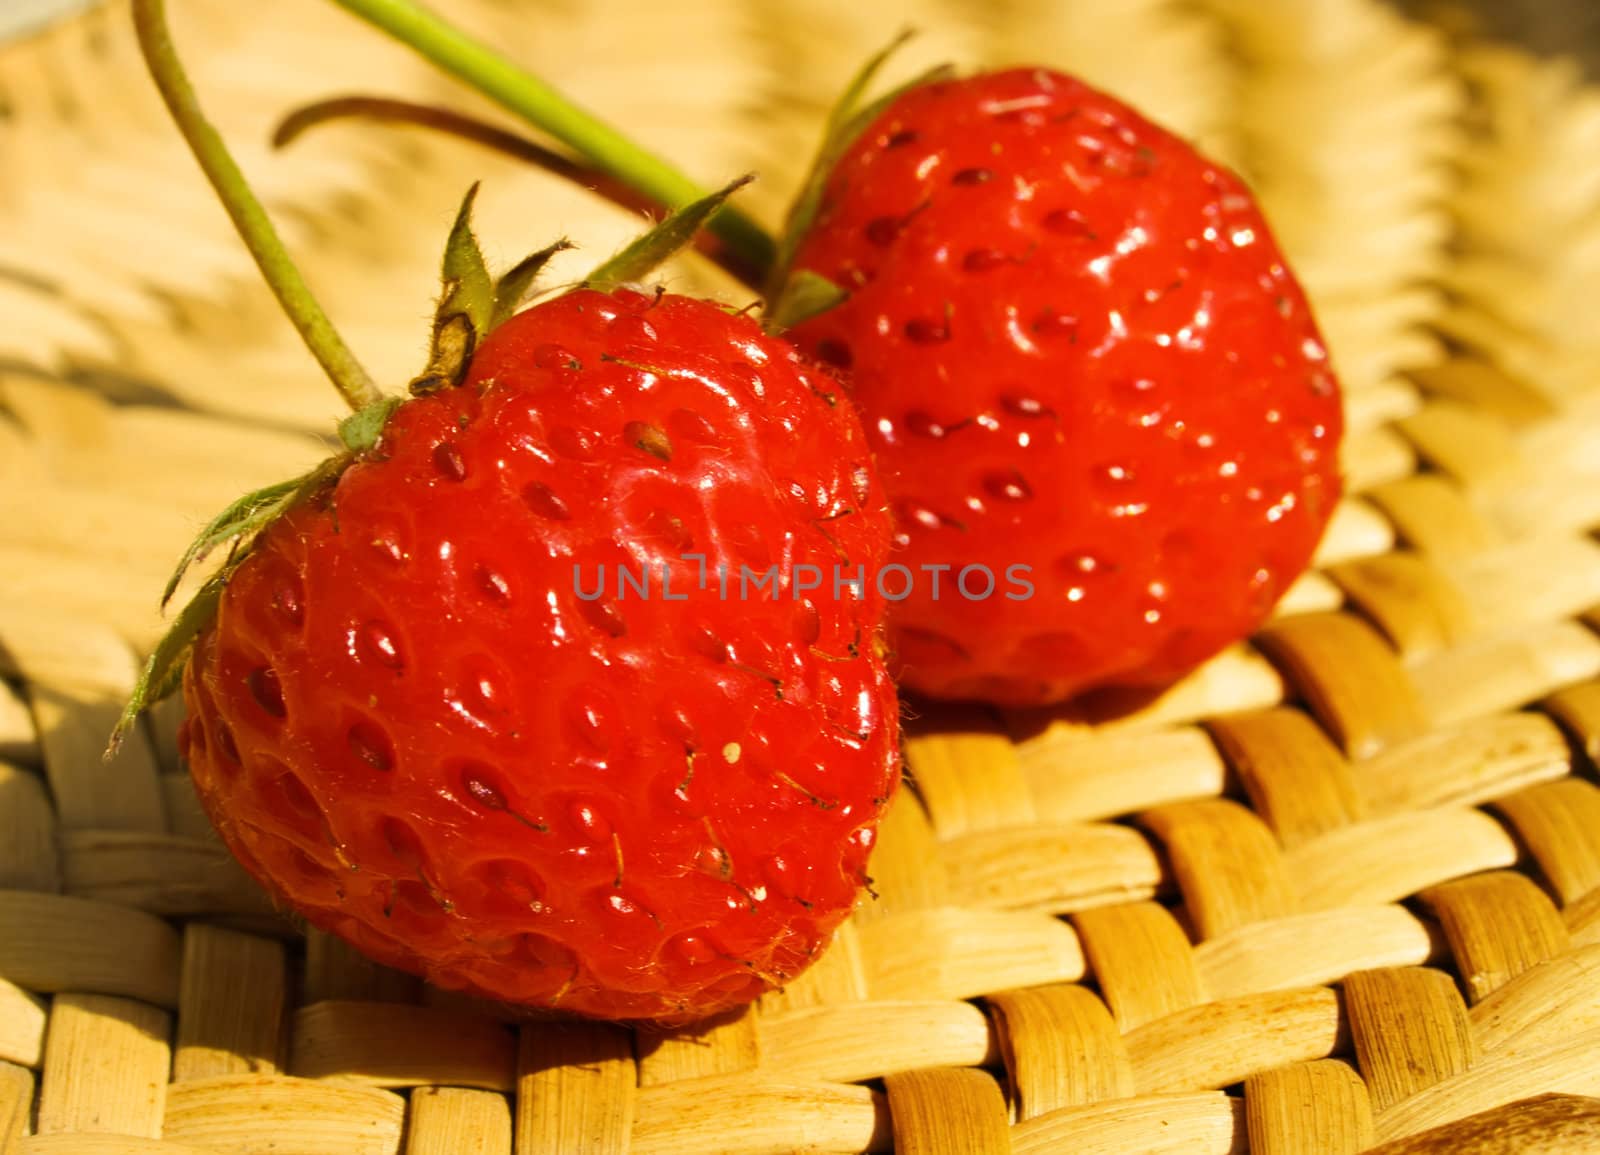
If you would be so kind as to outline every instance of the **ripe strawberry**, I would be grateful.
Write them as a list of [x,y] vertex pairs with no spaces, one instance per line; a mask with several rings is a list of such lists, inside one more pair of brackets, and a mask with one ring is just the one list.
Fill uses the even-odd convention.
[[[228,581],[214,622],[200,633],[185,675],[184,751],[206,809],[233,854],[283,901],[377,960],[480,995],[606,1017],[693,1019],[745,1001],[805,968],[854,904],[879,814],[897,784],[895,694],[875,644],[883,607],[869,581],[864,599],[833,596],[833,566],[877,568],[889,547],[890,521],[857,418],[787,344],[711,304],[680,297],[579,290],[515,315],[480,346],[464,384],[401,404],[378,441],[323,490],[266,528]],[[740,566],[759,574],[778,565],[780,586],[740,598]],[[815,593],[796,594],[791,578],[805,564],[831,576]],[[650,581],[649,598],[618,582],[618,568]],[[606,596],[587,601],[604,571]],[[717,570],[730,569],[724,601]]]
[[[898,518],[899,560],[919,575],[910,596],[891,607],[891,636],[906,685],[935,696],[1027,704],[1054,702],[1094,686],[1163,684],[1254,629],[1309,558],[1341,491],[1335,453],[1342,429],[1338,388],[1306,300],[1240,180],[1119,102],[1061,74],[1031,68],[918,85],[893,98],[813,185],[814,221],[801,200],[789,273],[821,275],[849,296],[790,332],[800,347],[847,371]],[[993,596],[971,601],[955,587],[959,570],[986,565],[998,580]],[[1028,599],[1022,584],[1004,580],[1007,567],[1027,566]],[[951,566],[937,590],[927,566]],[[986,580],[974,570],[966,588],[981,594]]]

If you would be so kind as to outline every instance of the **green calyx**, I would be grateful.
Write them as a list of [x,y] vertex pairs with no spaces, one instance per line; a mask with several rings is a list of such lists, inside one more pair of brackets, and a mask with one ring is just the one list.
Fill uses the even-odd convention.
[[810,270],[791,271],[794,258],[820,212],[829,177],[844,155],[885,109],[908,90],[947,78],[953,71],[948,65],[937,66],[871,100],[866,99],[867,90],[890,57],[912,36],[908,30],[868,60],[849,83],[828,115],[819,149],[789,213],[766,286],[768,328],[774,331],[790,328],[839,304],[849,295],[844,289]]

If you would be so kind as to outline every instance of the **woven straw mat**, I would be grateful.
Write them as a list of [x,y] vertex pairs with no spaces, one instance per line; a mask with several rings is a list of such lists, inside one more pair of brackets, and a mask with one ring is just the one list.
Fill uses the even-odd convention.
[[[188,536],[231,498],[317,460],[339,403],[279,315],[148,86],[122,6],[110,5],[0,50],[0,1030],[0,1153],[908,1152],[1600,1151],[1600,374],[1600,96],[1570,66],[1478,39],[1468,20],[1415,24],[1374,0],[948,0],[923,4],[456,0],[450,14],[711,182],[758,168],[751,209],[774,219],[812,144],[823,107],[854,65],[909,20],[924,30],[896,66],[1037,60],[1084,73],[1200,141],[1250,176],[1314,297],[1348,392],[1348,493],[1316,561],[1264,630],[1155,700],[1105,695],[1044,716],[930,712],[907,741],[913,781],[888,818],[873,869],[878,886],[815,970],[743,1015],[681,1033],[515,1018],[381,969],[278,916],[211,837],[174,750],[175,706],[164,705],[109,766],[98,756],[140,659],[160,632],[156,594]],[[418,368],[442,235],[466,183],[482,177],[478,231],[501,259],[565,234],[583,242],[569,275],[637,227],[626,214],[476,147],[391,126],[331,124],[279,154],[265,144],[274,121],[296,103],[354,91],[484,106],[324,0],[173,0],[175,30],[203,96],[351,344],[391,388]],[[687,262],[671,282],[689,292],[742,292]]]

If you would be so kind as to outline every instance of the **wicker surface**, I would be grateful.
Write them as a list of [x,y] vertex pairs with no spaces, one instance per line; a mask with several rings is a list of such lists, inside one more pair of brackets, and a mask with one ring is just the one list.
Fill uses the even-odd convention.
[[[312,461],[335,401],[273,310],[144,84],[120,10],[89,17],[0,52],[0,309],[0,1114],[0,1153],[679,1151],[1127,1152],[1586,1151],[1600,1149],[1600,785],[1600,330],[1600,98],[1563,67],[1407,24],[1373,1],[1015,0],[998,11],[976,1],[918,8],[929,34],[908,59],[1047,57],[1121,89],[1247,168],[1311,286],[1349,388],[1348,497],[1318,560],[1266,631],[1155,701],[1108,696],[1042,717],[927,711],[908,741],[914,784],[891,813],[874,866],[877,890],[812,974],[734,1019],[683,1034],[507,1017],[377,968],[276,916],[210,837],[173,750],[170,704],[110,767],[97,754],[157,619],[154,596],[185,536],[229,497]],[[174,0],[203,90],[360,353],[390,382],[419,364],[423,307],[443,225],[466,180],[484,176],[483,235],[507,253],[564,231],[601,250],[631,228],[621,215],[470,149],[383,130],[335,128],[278,158],[259,145],[276,113],[328,86],[459,99],[421,66],[314,0],[265,6]],[[670,19],[621,0],[540,8],[478,0],[452,7],[609,115],[640,127],[705,179],[762,166],[766,212],[780,204],[828,89],[906,13],[844,1],[695,0]],[[683,268],[678,287],[716,286],[704,269]]]

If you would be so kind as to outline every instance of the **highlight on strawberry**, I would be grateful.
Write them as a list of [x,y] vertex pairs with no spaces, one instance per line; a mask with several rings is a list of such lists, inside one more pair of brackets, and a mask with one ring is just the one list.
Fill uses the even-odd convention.
[[[897,560],[920,578],[890,605],[890,641],[901,684],[927,695],[1034,707],[1110,686],[1160,687],[1256,629],[1309,561],[1342,492],[1337,455],[1343,424],[1339,387],[1307,300],[1243,181],[1115,98],[1042,66],[958,77],[941,68],[874,100],[867,93],[893,45],[865,66],[840,99],[780,238],[752,234],[748,220],[711,222],[722,241],[761,273],[750,281],[767,292],[767,324],[834,369],[859,409],[895,512]],[[546,90],[514,64],[409,0],[337,0],[645,196],[661,200],[650,157],[631,145],[590,152],[545,105]],[[953,596],[952,580],[964,571],[1018,574],[1032,590],[1028,598]]]
[[[794,583],[800,567],[877,569],[892,540],[886,500],[858,417],[829,377],[741,312],[637,285],[716,213],[740,182],[684,206],[569,291],[539,294],[535,280],[561,241],[492,278],[472,233],[470,191],[447,242],[429,359],[403,398],[380,393],[322,313],[195,98],[167,36],[163,0],[134,0],[139,39],[167,104],[284,306],[355,413],[339,427],[342,451],[307,475],[241,498],[203,530],[166,591],[170,599],[188,567],[217,549],[226,554],[153,655],[119,732],[180,681],[188,710],[179,742],[210,820],[235,857],[283,904],[379,961],[491,999],[602,1017],[686,1022],[741,1004],[795,976],[819,956],[863,887],[877,822],[898,784],[897,701],[882,653],[883,600],[870,585],[809,596]],[[589,596],[575,575],[601,568],[668,574],[676,590]],[[730,599],[705,575],[750,570],[774,576],[753,594]]]

